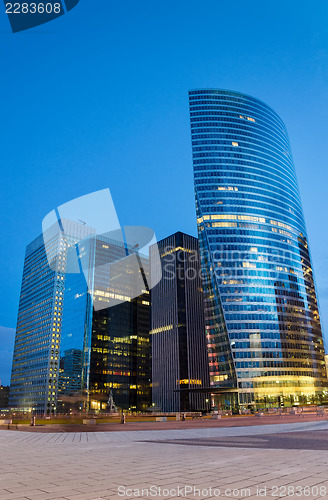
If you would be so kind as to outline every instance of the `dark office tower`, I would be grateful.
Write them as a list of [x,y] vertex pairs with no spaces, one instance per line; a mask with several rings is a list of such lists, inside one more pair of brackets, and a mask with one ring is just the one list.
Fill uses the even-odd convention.
[[[205,299],[205,315],[208,349],[210,360],[210,380],[212,387],[231,387],[230,403],[233,398],[233,387],[239,391],[239,403],[304,403],[318,400],[327,394],[323,343],[313,274],[299,191],[286,127],[277,114],[267,105],[255,98],[240,93],[220,90],[196,90],[190,92],[190,107],[192,142],[197,218]],[[230,399],[227,395],[220,398],[221,403]]]
[[[205,337],[204,309],[197,238],[178,232],[158,242],[162,268],[162,278],[158,285],[151,290],[152,378],[153,405],[164,411],[177,411],[200,410],[208,408],[207,395],[197,391],[209,386],[208,365]],[[152,264],[152,252],[156,248],[150,247],[150,260]]]
[[89,408],[94,409],[106,409],[110,390],[113,396],[114,402],[117,407],[133,411],[146,411],[151,405],[151,367],[149,334],[150,326],[150,312],[149,295],[145,292],[141,296],[113,307],[93,312],[92,332],[92,339],[90,365],[89,396]]

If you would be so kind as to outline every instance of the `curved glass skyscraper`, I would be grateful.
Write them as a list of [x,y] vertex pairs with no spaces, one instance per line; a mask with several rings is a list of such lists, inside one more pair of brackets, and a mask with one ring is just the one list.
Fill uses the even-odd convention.
[[239,403],[292,404],[320,401],[324,397],[327,383],[322,335],[313,275],[299,191],[286,127],[277,114],[267,105],[255,98],[236,92],[208,89],[189,91],[197,220],[201,253],[205,302],[206,331],[209,355],[211,387],[238,388]]

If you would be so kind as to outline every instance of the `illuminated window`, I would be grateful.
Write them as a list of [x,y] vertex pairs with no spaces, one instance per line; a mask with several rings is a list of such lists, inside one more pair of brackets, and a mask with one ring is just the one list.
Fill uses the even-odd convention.
[[233,214],[215,214],[217,215],[212,215],[211,218],[212,220],[221,219],[237,219],[237,216]]
[[177,380],[177,383],[180,384],[189,384],[202,385],[202,381],[198,379],[183,379],[181,380]]
[[278,221],[270,220],[270,222],[272,225],[276,225],[280,227],[282,227],[291,231],[292,229],[292,227],[291,226]]
[[228,186],[218,186],[217,190],[218,189],[220,191],[238,191],[238,187]]
[[256,264],[254,263],[253,263],[246,261],[247,262],[243,262],[243,267],[246,268],[256,268]]
[[160,333],[165,331],[169,331],[173,329],[173,324],[172,324],[170,325],[169,325],[157,328],[150,331],[150,334],[155,334]]
[[241,220],[255,222],[259,222],[264,223],[266,222],[265,218],[261,217],[251,216],[243,216],[242,215],[238,216],[238,219]]
[[237,227],[237,223],[231,222],[213,222],[212,225],[212,227]]

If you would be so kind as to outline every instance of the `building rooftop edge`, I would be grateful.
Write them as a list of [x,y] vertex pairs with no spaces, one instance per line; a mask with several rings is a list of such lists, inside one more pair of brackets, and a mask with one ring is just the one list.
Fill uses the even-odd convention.
[[219,92],[224,92],[233,95],[241,96],[242,97],[256,101],[273,112],[276,115],[286,128],[284,122],[277,112],[269,105],[264,101],[258,98],[246,93],[235,90],[226,89],[222,88],[216,88],[206,87],[204,88],[197,88],[189,89],[188,91],[188,95],[190,96],[192,92],[212,91]]

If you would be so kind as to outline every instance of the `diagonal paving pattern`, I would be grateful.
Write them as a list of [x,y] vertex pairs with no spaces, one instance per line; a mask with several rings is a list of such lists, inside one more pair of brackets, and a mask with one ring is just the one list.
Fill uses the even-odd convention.
[[328,434],[327,430],[318,430],[312,431],[309,430],[300,432],[295,431],[270,434],[263,434],[244,436],[234,436],[203,438],[175,439],[165,439],[150,441],[156,443],[177,444],[193,446],[203,446],[257,448],[274,449],[287,450],[285,449],[304,450],[328,450]]
[[[161,431],[50,433],[34,433],[0,430],[0,500],[103,500],[121,498],[251,498],[294,498],[321,499],[328,498],[328,450],[271,449],[243,447],[242,437],[256,437],[278,434],[283,438],[283,433],[308,433],[318,431],[324,436],[328,434],[328,421],[287,424],[224,428],[165,430],[165,422]],[[240,447],[229,448],[229,437],[236,439],[240,437]],[[206,446],[209,440],[226,440],[218,446]],[[174,443],[178,440],[197,440],[196,445]]]

